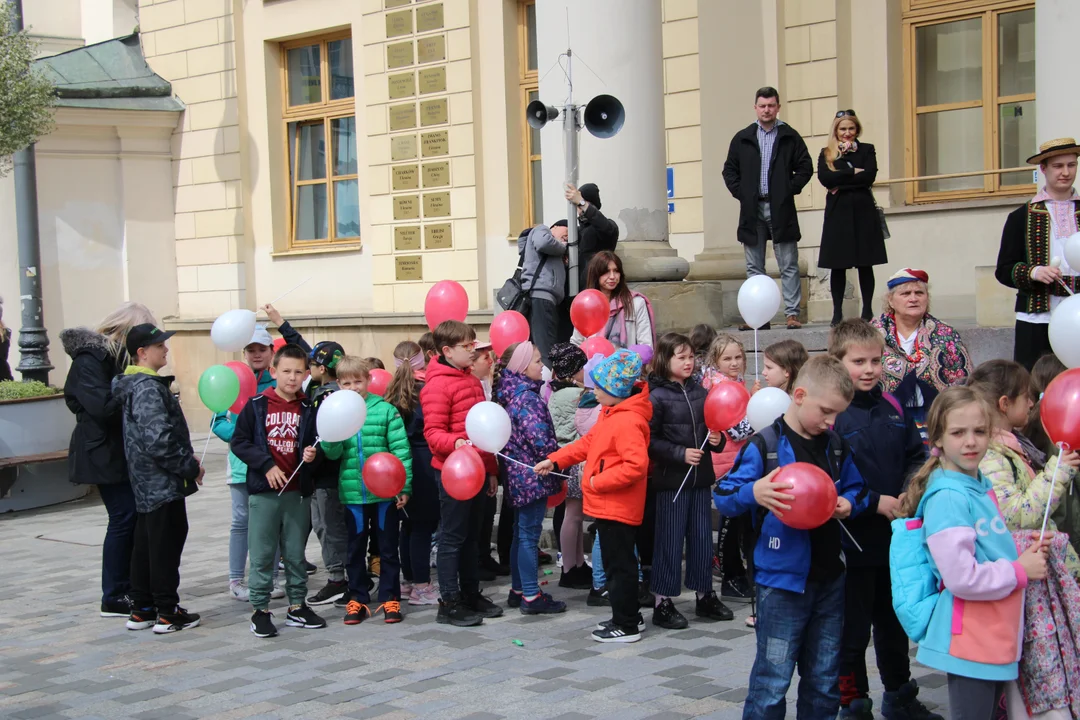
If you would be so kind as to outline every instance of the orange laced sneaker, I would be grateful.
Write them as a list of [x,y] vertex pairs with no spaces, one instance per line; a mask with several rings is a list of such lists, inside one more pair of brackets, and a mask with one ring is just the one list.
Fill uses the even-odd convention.
[[344,617],[344,624],[349,625],[357,625],[361,623],[366,619],[371,617],[372,614],[368,606],[355,600],[350,600],[346,606],[346,613]]
[[388,600],[381,606],[384,613],[384,619],[385,623],[390,624],[399,623],[403,621],[403,615],[401,612],[401,606],[399,600]]

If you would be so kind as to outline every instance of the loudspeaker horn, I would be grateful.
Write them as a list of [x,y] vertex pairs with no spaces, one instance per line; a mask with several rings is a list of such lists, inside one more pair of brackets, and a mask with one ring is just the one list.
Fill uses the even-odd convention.
[[553,106],[545,105],[541,100],[534,100],[528,104],[526,110],[527,122],[529,126],[535,129],[540,129],[548,123],[558,118],[559,114],[559,110]]
[[625,121],[625,113],[623,104],[617,99],[610,95],[599,95],[592,99],[585,108],[583,118],[584,125],[594,137],[609,138],[618,133]]

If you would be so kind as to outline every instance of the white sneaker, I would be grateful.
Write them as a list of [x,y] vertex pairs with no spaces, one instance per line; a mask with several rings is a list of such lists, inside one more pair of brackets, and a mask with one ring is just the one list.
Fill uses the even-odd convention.
[[561,550],[556,555],[556,567],[561,568],[563,567],[563,560]]
[[275,585],[270,594],[270,599],[279,599],[284,598],[286,594],[285,589],[279,586]]
[[437,544],[433,544],[430,552],[429,563],[431,568],[436,568],[437,566],[438,548]]
[[249,602],[249,589],[244,584],[242,580],[232,580],[229,584],[229,592],[232,598],[238,601],[245,602]]

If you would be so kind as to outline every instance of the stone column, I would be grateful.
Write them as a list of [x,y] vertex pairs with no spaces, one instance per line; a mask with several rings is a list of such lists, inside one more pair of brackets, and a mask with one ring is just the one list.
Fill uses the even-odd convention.
[[[630,281],[682,280],[690,268],[668,243],[665,174],[664,96],[660,0],[591,0],[585,3],[568,0],[545,0],[536,4],[541,101],[561,108],[568,94],[567,78],[555,64],[570,42],[574,56],[572,68],[574,102],[583,106],[596,95],[611,94],[623,102],[627,121],[616,136],[602,140],[581,129],[578,177],[581,184],[592,182],[599,187],[604,214],[618,223],[620,230],[618,251]],[[565,175],[561,118],[542,129],[545,222],[553,222],[567,213],[563,187]]]
[[[1036,0],[1036,39],[1035,43],[1037,108],[1036,112],[1037,144],[1061,137],[1080,137],[1075,119],[1080,115],[1080,96],[1073,92],[1063,92],[1061,86],[1061,70],[1073,62],[1075,54],[1075,29],[1080,23],[1080,4],[1072,0]],[[1030,154],[1034,154],[1038,147],[1033,147]]]

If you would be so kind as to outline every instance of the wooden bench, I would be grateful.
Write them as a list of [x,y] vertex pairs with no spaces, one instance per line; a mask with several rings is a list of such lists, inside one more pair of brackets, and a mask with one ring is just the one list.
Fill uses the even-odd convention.
[[0,471],[25,465],[66,460],[68,453],[68,449],[58,451],[26,456],[0,458]]

